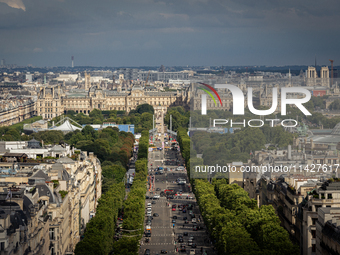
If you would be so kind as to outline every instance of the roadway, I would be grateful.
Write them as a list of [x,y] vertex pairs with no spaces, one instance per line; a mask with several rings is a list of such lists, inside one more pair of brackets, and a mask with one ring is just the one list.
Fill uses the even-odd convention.
[[[153,217],[151,228],[152,232],[149,244],[145,242],[146,237],[142,238],[139,254],[144,254],[146,249],[150,249],[150,254],[161,254],[161,250],[166,250],[168,254],[189,254],[190,248],[188,242],[190,236],[195,237],[193,242],[198,246],[195,248],[196,254],[201,254],[201,247],[209,254],[214,254],[203,222],[198,222],[198,225],[203,227],[203,230],[194,231],[188,211],[184,213],[178,210],[178,205],[185,204],[193,204],[192,212],[196,215],[196,219],[202,218],[195,199],[178,198],[175,195],[175,199],[168,200],[165,196],[155,200],[146,199],[146,204],[155,201],[156,203],[152,205],[152,214],[158,213],[160,217]],[[179,152],[169,149],[164,151],[155,150],[149,153],[149,160],[148,164],[149,174],[154,175],[155,181],[150,190],[148,186],[147,196],[153,196],[158,194],[165,189],[171,189],[177,192],[181,190],[183,194],[188,194],[194,196],[190,189],[186,171],[177,171],[178,164],[184,165],[184,161]],[[164,171],[164,174],[156,174],[155,168],[161,166],[165,169],[170,168],[170,171]],[[179,185],[175,181],[180,177],[187,180],[187,184]],[[189,234],[183,237],[183,243],[178,243],[178,235],[186,232]],[[161,138],[155,142],[156,147],[162,147],[161,141],[164,141],[164,134]],[[179,250],[181,244],[186,246],[186,253],[182,252],[176,252],[177,247]],[[173,216],[177,216],[176,222],[174,228],[172,222]],[[183,217],[188,217],[189,224],[184,224]],[[176,211],[172,211],[172,205],[176,205]]]

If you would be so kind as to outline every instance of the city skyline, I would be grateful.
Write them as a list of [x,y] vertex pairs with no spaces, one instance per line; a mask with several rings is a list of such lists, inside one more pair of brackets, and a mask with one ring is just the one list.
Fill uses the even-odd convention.
[[42,1],[0,0],[0,59],[6,59],[7,64],[42,66],[71,66],[71,56],[74,56],[74,66],[137,66],[216,65],[242,66],[253,65],[313,65],[316,56],[319,65],[329,65],[329,59],[333,59],[336,66],[340,55],[336,43],[339,39],[340,26],[336,21],[340,19],[337,10],[340,3],[333,0],[326,5],[320,2],[302,1],[269,2],[265,1],[220,1],[194,0],[165,2],[153,0],[112,2],[68,1],[53,0],[48,2]]

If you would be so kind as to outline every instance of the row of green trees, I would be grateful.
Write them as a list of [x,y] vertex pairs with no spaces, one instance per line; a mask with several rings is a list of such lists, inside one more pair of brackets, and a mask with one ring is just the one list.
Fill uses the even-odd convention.
[[247,162],[252,155],[251,152],[265,148],[265,143],[272,144],[271,148],[284,148],[293,143],[294,134],[287,132],[280,126],[275,127],[263,126],[265,127],[257,128],[248,127],[231,134],[229,133],[225,134],[201,132],[196,132],[192,135],[191,140],[193,144],[194,151],[191,152],[193,157],[195,153],[202,154],[205,164],[210,165],[218,163],[224,165],[233,161],[238,161]]
[[114,243],[114,254],[124,255],[137,254],[139,246],[139,241],[142,237],[143,233],[143,226],[145,210],[146,177],[147,175],[147,159],[136,160],[135,167],[135,174],[133,184],[127,198],[124,202],[124,207],[123,232],[123,237]]
[[179,144],[181,151],[182,157],[184,158],[187,169],[189,169],[188,166],[188,165],[190,158],[190,139],[185,128],[179,127],[177,130],[177,140]]
[[116,224],[118,213],[122,206],[125,193],[124,182],[116,183],[111,185],[110,189],[99,199],[95,217],[90,220],[86,227],[86,231],[84,235],[84,239],[76,245],[75,252],[76,255],[91,255],[95,254],[102,255],[107,255],[112,251],[114,243],[114,237],[116,228]]
[[[142,237],[144,232],[143,227],[145,211],[145,196],[147,189],[146,183],[148,172],[148,161],[147,157],[148,153],[148,141],[149,135],[148,131],[143,131],[139,143],[138,159],[135,163],[135,174],[132,187],[129,193],[127,198],[124,203],[124,210],[123,231],[125,231],[123,237],[118,241],[114,243],[114,254],[126,255],[135,254],[138,252],[139,245],[138,247],[139,241]],[[142,141],[143,146],[140,145]]]
[[139,139],[138,154],[138,159],[148,159],[148,155],[149,139],[149,132],[148,130],[144,130],[143,132],[142,130],[141,138]]
[[263,206],[259,209],[255,200],[250,199],[247,193],[242,188],[235,184],[231,185],[227,184],[225,179],[219,180],[213,179],[213,185],[206,181],[195,179],[195,192],[203,218],[213,238],[216,242],[215,244],[220,254],[252,254],[256,255],[271,254],[299,254],[299,248],[290,242],[288,233],[280,226],[280,222],[272,206]]

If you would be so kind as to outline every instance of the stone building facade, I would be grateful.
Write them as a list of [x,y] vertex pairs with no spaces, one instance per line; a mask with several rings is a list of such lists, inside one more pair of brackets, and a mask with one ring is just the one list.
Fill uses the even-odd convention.
[[[61,158],[52,163],[35,163],[23,165],[19,163],[15,166],[11,164],[1,163],[0,180],[0,224],[4,231],[0,231],[0,255],[17,255],[21,254],[32,255],[64,255],[73,254],[76,245],[80,240],[80,236],[84,233],[86,224],[96,213],[97,202],[101,195],[101,168],[100,161],[92,153],[82,152],[78,155],[78,160],[73,160],[67,157]],[[10,189],[12,194],[11,199],[8,196]]]
[[42,88],[38,94],[37,107],[37,114],[45,119],[50,119],[72,110],[79,113],[89,114],[93,109],[106,110],[118,110],[129,112],[135,109],[139,105],[147,103],[153,106],[164,106],[168,107],[172,105],[182,105],[186,103],[188,99],[186,91],[163,92],[153,91],[148,91],[142,87],[138,86],[135,86],[129,91],[122,92],[120,87],[116,91],[104,90],[96,86],[92,86],[88,91],[81,94],[71,93],[67,94],[62,91],[60,84],[56,86],[47,86]]
[[36,113],[36,102],[32,100],[29,100],[24,103],[12,108],[4,109],[0,111],[0,127],[3,126],[9,126],[20,122],[26,119],[33,117]]

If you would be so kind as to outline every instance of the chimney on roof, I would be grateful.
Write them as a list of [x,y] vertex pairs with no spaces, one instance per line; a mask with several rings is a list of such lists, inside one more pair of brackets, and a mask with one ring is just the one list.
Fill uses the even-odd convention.
[[288,160],[291,160],[291,145],[288,145]]

